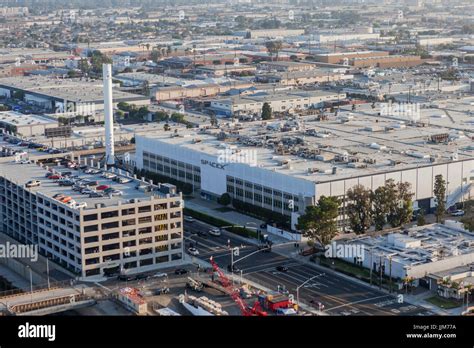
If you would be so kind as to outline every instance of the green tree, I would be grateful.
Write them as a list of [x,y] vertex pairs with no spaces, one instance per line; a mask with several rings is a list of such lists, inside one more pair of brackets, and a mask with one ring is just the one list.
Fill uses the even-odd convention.
[[349,219],[349,224],[351,229],[357,234],[362,234],[366,232],[371,226],[373,221],[372,214],[372,194],[371,190],[367,189],[361,185],[356,185],[356,186],[348,190],[346,197],[349,202],[347,206],[347,212]]
[[426,225],[426,222],[425,213],[423,209],[421,209],[418,214],[417,219],[417,226],[422,226]]
[[446,182],[443,177],[442,175],[435,175],[434,193],[437,205],[435,210],[436,222],[439,223],[442,219],[445,213],[446,209]]
[[281,41],[267,41],[265,44],[267,50],[273,62],[273,56],[276,56],[277,61],[278,59],[279,51],[281,50],[283,45]]
[[160,122],[167,120],[169,116],[168,115],[166,112],[162,111],[156,111],[154,115],[154,119],[155,121]]
[[391,209],[393,209],[389,212],[388,221],[392,227],[398,227],[410,222],[413,214],[413,210],[412,199],[414,194],[411,191],[411,184],[407,182],[399,182],[395,187],[395,193],[396,197],[395,204],[391,205]]
[[336,220],[339,214],[340,201],[335,197],[331,197],[321,196],[316,205],[307,207],[304,215],[300,216],[298,221],[297,228],[302,231],[304,236],[309,238],[310,240],[319,242],[323,247],[331,242],[331,241],[337,234],[337,225]]
[[396,196],[395,185],[392,179],[386,181],[385,185],[377,188],[373,193],[372,202],[373,200],[373,217],[375,225],[375,230],[382,230],[387,222],[387,216],[394,210],[393,206],[396,201]]
[[218,200],[218,203],[222,205],[227,206],[231,203],[232,200],[230,195],[227,193],[223,193]]
[[268,120],[272,119],[272,110],[270,106],[267,102],[265,102],[262,107],[262,111],[261,116],[263,120]]

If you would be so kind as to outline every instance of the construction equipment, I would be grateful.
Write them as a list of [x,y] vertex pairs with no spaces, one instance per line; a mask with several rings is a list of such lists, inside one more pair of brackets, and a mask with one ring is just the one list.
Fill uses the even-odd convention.
[[267,312],[263,311],[260,305],[259,301],[256,301],[253,306],[254,307],[249,307],[245,304],[240,295],[240,290],[234,287],[231,282],[222,271],[211,256],[210,261],[214,271],[218,274],[221,284],[227,293],[231,296],[234,301],[239,307],[243,316],[267,316]]
[[188,277],[188,282],[186,283],[186,287],[198,292],[201,292],[204,286],[201,282],[197,281],[190,277]]

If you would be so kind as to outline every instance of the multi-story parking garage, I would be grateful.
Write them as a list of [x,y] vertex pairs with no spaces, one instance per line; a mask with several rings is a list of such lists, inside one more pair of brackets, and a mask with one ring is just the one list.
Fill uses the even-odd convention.
[[[71,187],[59,186],[55,180],[45,178],[47,169],[37,164],[17,164],[10,158],[4,158],[0,166],[0,230],[23,243],[37,245],[41,254],[45,255],[68,269],[83,277],[115,274],[121,271],[132,273],[147,271],[180,263],[183,257],[183,240],[181,194],[177,193],[174,185],[145,183],[131,177],[127,178],[128,183],[118,183],[98,175],[76,174],[100,185],[112,186],[121,194],[95,198],[73,191]],[[37,180],[41,182],[40,186],[27,188],[24,184],[31,180]]]

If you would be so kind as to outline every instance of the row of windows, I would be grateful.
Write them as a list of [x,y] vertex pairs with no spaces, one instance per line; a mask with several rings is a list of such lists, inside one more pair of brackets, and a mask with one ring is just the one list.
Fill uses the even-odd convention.
[[[182,253],[180,252],[169,255],[160,256],[160,257],[144,259],[139,261],[133,261],[124,263],[124,269],[130,269],[140,267],[147,266],[155,264],[166,263],[171,261],[182,260]],[[101,271],[100,268],[95,268],[85,271],[86,276],[99,275]],[[97,259],[95,263],[99,263]]]
[[289,201],[283,201],[277,198],[273,198],[269,196],[262,196],[261,194],[255,193],[251,191],[245,191],[240,188],[234,188],[233,186],[227,185],[227,193],[233,196],[239,200],[242,200],[253,203],[256,205],[261,205],[263,200],[264,204],[280,210],[283,209],[289,212],[292,211],[299,212],[299,207],[295,201],[287,200]]
[[161,165],[159,164],[155,165],[154,162],[149,162],[145,160],[143,162],[143,166],[145,170],[148,170],[153,172],[157,172],[163,175],[182,179],[186,179],[186,181],[193,181],[197,183],[201,182],[201,178],[200,174],[196,174],[191,172],[183,171],[185,170],[178,170],[165,165]]
[[143,153],[143,157],[144,161],[147,160],[159,162],[168,163],[174,166],[181,168],[185,168],[188,170],[193,171],[197,173],[200,173],[200,169],[198,166],[194,166],[190,164],[179,161],[166,157],[149,153],[145,151]]
[[[299,202],[299,198],[291,194],[271,189],[273,188],[266,187],[236,178],[231,176],[227,176],[227,183],[228,193],[233,193],[232,189],[235,185],[236,194],[243,197],[243,186],[246,189],[251,189],[247,191],[253,190],[255,194],[262,195],[261,191],[262,192],[269,195],[273,195],[275,197],[282,197],[286,200],[291,200],[295,203]],[[251,198],[249,193],[248,197],[246,193],[246,198]],[[237,187],[242,185],[242,188]]]
[[[122,209],[122,216],[133,215],[138,211],[138,214],[146,213],[150,213],[152,210],[152,205],[138,207],[138,209],[134,208]],[[119,216],[119,211],[117,210],[107,212],[103,212],[101,215],[101,219],[115,218]],[[83,215],[83,221],[94,221],[98,220],[98,213]],[[153,207],[153,211],[158,211],[168,209],[168,203],[162,203],[160,204],[155,204]],[[170,205],[170,208],[175,207]]]

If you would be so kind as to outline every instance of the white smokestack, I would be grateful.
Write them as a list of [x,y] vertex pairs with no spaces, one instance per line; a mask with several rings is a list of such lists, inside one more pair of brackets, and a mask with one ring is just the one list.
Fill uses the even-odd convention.
[[112,70],[110,64],[103,64],[103,86],[104,102],[105,124],[105,134],[106,156],[106,165],[113,165],[115,162],[114,145],[113,120],[112,79]]

